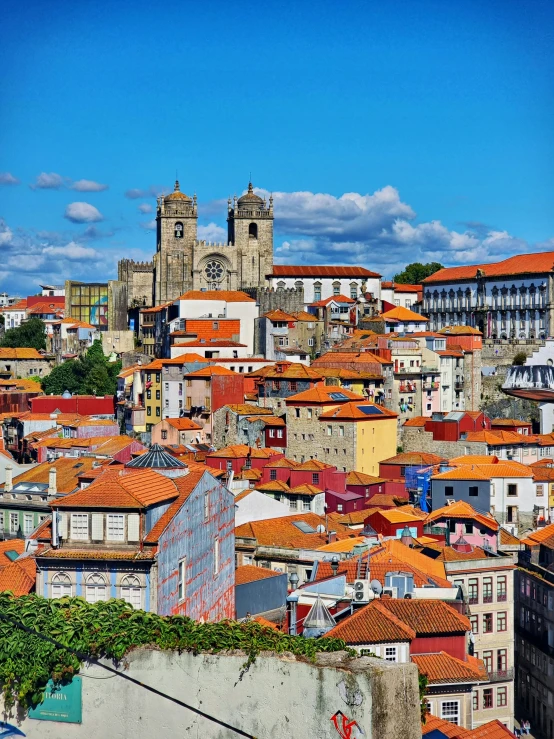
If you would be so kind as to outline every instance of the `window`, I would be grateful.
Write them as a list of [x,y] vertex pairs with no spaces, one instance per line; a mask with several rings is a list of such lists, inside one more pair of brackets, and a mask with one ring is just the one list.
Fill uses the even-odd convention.
[[332,434],[332,425],[327,425],[327,432],[326,430],[327,436],[331,436]]
[[476,690],[472,695],[473,707],[473,711],[477,711],[479,708],[479,694]]
[[469,486],[469,496],[474,497],[478,496],[478,486]]
[[152,410],[151,406],[148,406],[147,409],[147,416],[151,416],[152,414]]
[[178,597],[179,603],[185,599],[185,585],[186,563],[186,558],[184,558],[179,561],[178,566]]
[[[269,437],[274,438],[275,436],[275,429],[269,429]],[[246,428],[245,430],[244,428],[245,433],[248,433]]]
[[507,670],[507,649],[499,649],[497,652],[497,671],[500,673],[505,673]]
[[478,617],[477,615],[473,615],[469,617],[469,619],[471,626],[471,630],[473,634],[477,634],[478,632]]
[[291,496],[290,499],[290,509],[293,510],[297,510],[297,497],[295,496]]
[[507,705],[507,687],[497,687],[497,707],[502,707]]
[[180,222],[176,222],[174,226],[174,237],[179,239],[183,237],[183,224]]
[[71,597],[72,593],[72,589],[70,577],[65,573],[58,573],[52,577],[51,596],[54,599],[65,597]]
[[209,493],[205,493],[204,496],[204,520],[207,520],[209,516]]
[[136,609],[141,609],[142,603],[140,581],[135,575],[126,575],[121,582],[120,593],[121,599],[132,605]]
[[303,511],[308,512],[310,511],[310,499],[308,498],[304,498],[303,501]]
[[460,701],[441,701],[441,718],[454,724],[458,725],[460,716]]
[[493,613],[484,613],[483,616],[483,633],[492,633],[493,629]]
[[295,416],[296,418],[300,418],[300,408],[295,408]]
[[275,469],[271,469],[270,472],[270,480],[272,481],[277,479],[277,470]]
[[12,513],[14,512],[10,513],[10,533],[15,534],[18,532],[19,526],[19,514],[17,513]]
[[518,507],[516,506],[508,506],[507,509],[507,522],[510,523],[518,523]]
[[322,287],[321,283],[317,282],[315,283],[314,284],[314,302],[320,301],[322,293],[321,292],[321,287]]
[[219,538],[216,536],[214,539],[214,576],[219,573],[220,565],[220,547]]
[[307,415],[308,419],[312,419],[313,414],[313,410],[312,408],[308,408],[307,411]]
[[478,604],[478,580],[475,578],[470,578],[468,582],[468,594],[469,604]]
[[517,484],[508,484],[507,489],[508,487],[507,495],[510,496],[517,496]]
[[156,408],[156,416],[159,417],[161,416],[161,410],[159,406],[157,407]]
[[497,576],[497,601],[501,602],[505,602],[507,599],[507,576]]
[[24,514],[24,526],[23,531],[24,535],[29,535],[33,530],[33,515],[31,514]]
[[492,577],[483,577],[483,603],[491,603],[493,600],[493,594],[492,590],[493,586],[493,582]]
[[[537,497],[542,497],[544,493],[544,486],[541,484],[537,484],[536,487],[536,493]],[[529,450],[525,449],[524,452],[525,453]]]
[[107,514],[107,540],[116,541],[124,541],[124,514]]
[[333,295],[336,296],[340,295],[340,282],[335,281],[334,283],[333,281]]
[[483,690],[483,709],[493,708],[493,688],[487,688]]
[[156,400],[160,400],[161,396],[161,392],[158,388],[156,391]]
[[295,380],[291,380],[289,383],[290,391],[295,392],[297,391],[297,381]]
[[344,436],[344,426],[339,426],[338,429],[338,435],[340,436]]
[[258,237],[258,225],[255,223],[250,223],[248,229],[249,238],[252,239],[257,239]]
[[445,486],[445,496],[448,497],[452,497],[454,494],[454,487],[452,486]]
[[162,430],[161,432],[161,436],[162,440],[166,440],[167,438],[167,430]]
[[493,668],[493,654],[492,650],[488,650],[482,652],[482,658],[485,668],[487,672],[491,672]]
[[313,347],[315,343],[314,338],[312,337],[308,339],[308,346]]
[[90,603],[94,603],[107,600],[107,588],[106,581],[103,575],[99,573],[96,573],[89,576],[86,581],[86,601]]
[[387,661],[396,662],[397,660],[397,648],[395,647],[385,647],[385,660]]
[[77,514],[73,513],[71,516],[71,539],[87,540],[89,538],[88,521],[88,514]]
[[320,477],[319,473],[312,473],[312,485],[319,485]]
[[277,432],[277,438],[283,438],[283,431],[282,429],[278,429]]
[[507,629],[507,612],[499,612],[497,615],[497,631],[506,631]]

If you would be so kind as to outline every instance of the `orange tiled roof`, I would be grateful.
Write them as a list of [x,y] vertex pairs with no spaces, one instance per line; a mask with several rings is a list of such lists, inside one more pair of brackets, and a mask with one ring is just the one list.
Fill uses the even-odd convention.
[[492,515],[487,513],[480,513],[473,508],[470,504],[464,501],[457,501],[449,505],[440,508],[433,511],[427,516],[426,523],[438,520],[442,518],[447,519],[472,519],[478,522],[484,526],[494,531],[498,531],[499,525]]
[[381,314],[381,318],[388,320],[394,320],[402,322],[428,322],[429,319],[422,315],[408,309],[402,306],[396,306],[396,307]]
[[247,345],[242,343],[223,338],[217,339],[209,339],[191,340],[179,345],[182,347],[198,347],[202,348],[221,347],[246,347]]
[[26,595],[34,590],[36,579],[36,563],[34,558],[30,557],[25,557],[14,561],[0,569],[0,591],[10,591],[16,596]]
[[533,471],[528,467],[520,463],[507,461],[494,464],[481,464],[461,465],[452,470],[433,475],[432,479],[472,480],[489,480],[492,478],[533,478]]
[[338,540],[318,547],[317,551],[321,551],[331,553],[335,552],[338,553],[351,553],[356,546],[366,543],[366,538],[363,536],[359,536],[351,538]]
[[277,624],[274,623],[268,620],[261,616],[255,616],[252,620],[260,624],[265,627],[273,629],[278,631],[280,630]]
[[46,558],[87,560],[91,559],[118,560],[152,560],[155,556],[155,550],[152,548],[142,551],[139,549],[130,551],[128,550],[112,550],[90,549],[79,550],[72,548],[55,549],[49,548],[40,552],[35,556],[38,558]]
[[[305,403],[318,404],[332,404],[336,405],[349,400],[360,401],[365,401],[364,397],[354,393],[345,388],[333,386],[316,386],[285,399],[287,404]],[[340,394],[345,396],[346,400],[339,400],[331,398],[331,394]]]
[[392,365],[392,360],[382,358],[368,351],[361,352],[351,351],[352,352],[345,351],[341,352],[337,351],[333,351],[325,354],[319,357],[312,362],[312,367],[318,368],[320,364],[324,364],[332,362],[334,364],[365,364],[370,363],[384,365]]
[[[119,436],[115,436],[108,439],[94,450],[94,454],[109,457],[113,456],[131,444],[136,443],[140,443],[137,439],[133,439],[126,435],[121,435]],[[142,449],[146,449],[144,445]]]
[[296,471],[320,471],[326,469],[330,469],[335,466],[321,461],[317,459],[311,459],[301,463],[300,463],[295,467]]
[[224,457],[225,458],[233,458],[237,459],[245,457],[264,459],[269,459],[274,456],[282,454],[281,452],[278,452],[268,448],[261,448],[253,447],[241,444],[235,444],[207,454],[207,457],[214,458]]
[[[392,507],[397,505],[397,501],[401,500],[392,494],[378,493],[371,497],[369,501],[372,506],[379,507],[384,506],[388,506]],[[397,510],[402,511],[402,506]],[[409,515],[413,516],[410,511]],[[420,517],[414,516],[415,519]]]
[[193,421],[188,418],[169,418],[164,420],[171,426],[176,429],[180,431],[193,430],[200,430],[202,427]]
[[224,367],[216,366],[207,366],[209,367],[202,368],[184,375],[186,377],[211,377],[215,375],[237,375],[238,373]]
[[163,532],[200,481],[205,472],[210,470],[203,465],[195,465],[191,464],[189,467],[189,473],[183,477],[174,478],[174,483],[178,491],[178,496],[165,512],[155,524],[145,538],[145,543],[156,543]]
[[392,642],[410,642],[416,638],[416,632],[409,626],[397,617],[378,600],[374,600],[364,607],[355,611],[353,615],[340,622],[327,633],[327,637],[343,639],[347,644],[374,644]]
[[395,456],[381,461],[380,464],[392,464],[404,466],[413,466],[417,465],[428,466],[439,464],[442,460],[442,457],[434,454],[421,452],[406,452],[395,455]]
[[[378,514],[391,523],[402,523],[421,522],[420,518],[406,511],[402,511],[402,507],[393,509],[379,510],[371,515],[373,516]],[[371,498],[369,502],[373,502]]]
[[340,523],[347,526],[351,526],[363,524],[366,518],[379,509],[378,507],[370,507],[340,515],[339,513],[336,518]]
[[280,417],[272,416],[268,415],[264,416],[256,415],[254,416],[247,416],[246,419],[249,422],[256,422],[260,421],[269,426],[278,426],[285,427],[286,425],[284,418]]
[[[414,577],[414,585],[418,587],[429,586],[451,588],[452,586],[445,576],[440,577],[435,574],[431,575],[404,561],[393,556],[387,555],[386,559],[370,555],[369,564],[369,579],[377,579],[384,584],[387,573],[397,571],[412,573]],[[338,574],[344,573],[349,584],[353,583],[358,576],[358,564],[360,559],[367,560],[367,553],[341,561],[339,565]],[[331,562],[327,561],[319,561],[317,568],[317,581],[332,576]],[[439,563],[442,568],[444,573],[444,565]]]
[[419,671],[427,676],[429,684],[469,683],[488,682],[488,674],[485,669],[482,661],[468,655],[467,661],[462,661],[442,651],[435,654],[421,654],[411,655],[411,659],[417,666]]
[[25,360],[30,359],[39,360],[44,358],[35,348],[18,348],[0,347],[0,359],[5,360]]
[[483,442],[490,446],[498,445],[501,446],[505,444],[520,444],[530,440],[525,436],[516,432],[499,430],[482,430],[480,431],[467,432],[466,437],[466,441],[471,442]]
[[422,416],[418,416],[407,420],[405,422],[403,425],[405,427],[424,427],[426,422],[431,419],[427,417]]
[[392,557],[402,561],[415,567],[422,572],[434,578],[439,577],[446,581],[445,567],[443,563],[426,556],[414,549],[406,546],[398,539],[389,539],[384,541],[374,549],[370,550],[373,562],[381,561],[386,562]]
[[529,422],[522,421],[518,419],[504,418],[497,418],[495,419],[491,419],[491,426],[510,426],[515,428],[526,427],[533,425]]
[[521,542],[529,546],[536,546],[544,542],[552,536],[554,536],[554,523],[539,529],[527,535],[525,539],[521,540]]
[[[325,517],[308,512],[273,519],[269,519],[246,523],[237,527],[235,531],[235,538],[248,538],[256,540],[258,546],[274,546],[288,548],[316,549],[326,543],[326,533],[317,533],[317,526],[325,526]],[[351,530],[335,522],[333,526],[338,538],[346,538],[351,535]],[[316,533],[304,533],[296,526],[294,522],[304,522],[313,528]]]
[[466,739],[467,730],[460,727],[445,720],[439,718],[428,713],[426,717],[426,723],[422,727],[422,734],[424,736],[432,731],[439,730],[443,735],[449,739]]
[[[375,421],[398,418],[398,414],[382,406],[377,405],[367,400],[360,402],[349,402],[343,403],[337,408],[330,409],[322,412],[320,416],[321,419],[330,420],[335,419],[343,421],[353,420],[370,421]],[[367,413],[363,411],[369,408],[375,412]],[[342,388],[339,392],[343,392]]]
[[468,618],[460,614],[451,606],[441,600],[429,600],[382,599],[381,603],[395,615],[414,630],[418,636],[432,636],[442,634],[456,634],[468,632],[471,628]]
[[496,719],[486,723],[474,729],[466,730],[464,734],[460,735],[460,739],[513,739],[514,735],[500,720]]
[[496,464],[500,461],[498,457],[493,455],[465,455],[452,458],[448,461],[448,466],[454,466],[478,464]]
[[13,560],[6,556],[6,552],[16,552],[18,556],[25,551],[25,542],[20,539],[10,539],[8,540],[0,541],[0,569],[10,564]]
[[285,457],[283,457],[277,460],[271,460],[265,467],[269,469],[281,468],[292,469],[296,469],[300,464]]
[[272,409],[260,407],[260,406],[252,404],[245,403],[243,404],[229,404],[224,407],[227,408],[238,415],[246,415],[244,416],[253,415],[272,415],[273,413]]
[[210,300],[215,301],[236,302],[256,303],[255,299],[249,297],[246,293],[239,291],[210,291],[190,290],[181,295],[177,300],[191,300],[206,301]]
[[322,379],[322,375],[316,370],[301,363],[283,362],[277,362],[276,364],[264,369],[264,377],[271,379],[300,379],[304,379],[317,381]]
[[[49,472],[51,468],[56,468],[56,485],[58,493],[69,493],[77,488],[78,482],[78,477],[84,473],[90,471],[96,462],[95,458],[89,457],[81,457],[77,458],[61,457],[52,462],[43,462],[13,478],[13,485],[23,482],[49,484]],[[0,487],[4,489],[4,483]]]
[[275,480],[256,485],[255,489],[261,492],[282,492],[289,493],[291,490],[289,486],[285,481],[281,480]]
[[291,314],[287,313],[280,309],[276,309],[265,313],[263,317],[267,318],[273,322],[285,322],[296,321],[295,317]]
[[278,576],[282,574],[282,573],[275,572],[269,569],[252,565],[244,565],[236,568],[235,573],[235,586]]
[[477,270],[482,270],[487,277],[498,276],[519,276],[523,274],[535,274],[552,273],[554,264],[554,251],[517,255],[498,262],[457,267],[444,268],[423,280],[425,286],[431,283],[465,279],[475,279]]
[[357,301],[344,295],[340,294],[341,295],[334,295],[326,299],[315,302],[310,305],[320,307],[325,307],[331,303],[340,303],[355,304]]
[[139,313],[143,314],[148,313],[155,313],[160,312],[164,309],[168,307],[173,303],[171,302],[167,302],[157,306],[146,308],[140,309]]
[[324,492],[324,490],[316,486],[309,484],[305,483],[294,487],[291,490],[292,493],[301,495],[310,496],[314,496],[320,494]]
[[501,546],[521,545],[521,540],[501,526],[500,529],[499,543]]
[[297,321],[318,322],[320,319],[316,316],[306,311],[300,311],[296,312],[292,312],[291,314]]
[[385,478],[374,477],[360,472],[352,471],[347,474],[346,483],[348,485],[369,486],[375,484],[383,483],[387,481]]

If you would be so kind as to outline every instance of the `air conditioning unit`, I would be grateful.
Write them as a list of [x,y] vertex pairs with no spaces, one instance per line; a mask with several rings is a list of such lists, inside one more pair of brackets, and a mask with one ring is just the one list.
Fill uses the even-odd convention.
[[410,591],[409,593],[405,593],[404,598],[405,599],[413,599],[413,595]]
[[354,581],[354,588],[353,601],[356,603],[368,603],[372,597],[373,593],[370,594],[370,583],[368,579],[364,580],[360,579]]
[[383,590],[382,596],[389,596],[392,598],[397,598],[398,596],[398,591],[397,587],[388,587]]

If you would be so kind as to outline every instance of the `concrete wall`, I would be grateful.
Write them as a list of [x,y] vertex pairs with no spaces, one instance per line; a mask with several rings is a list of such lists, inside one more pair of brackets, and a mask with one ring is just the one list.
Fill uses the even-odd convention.
[[[98,739],[169,739],[175,737],[200,737],[214,739],[236,739],[238,733],[194,713],[169,699],[174,698],[240,729],[248,735],[265,739],[290,739],[294,738],[333,739],[347,735],[354,739],[421,739],[417,669],[414,664],[396,664],[368,657],[347,660],[344,653],[320,654],[316,662],[298,661],[290,655],[263,655],[243,674],[245,654],[221,655],[200,655],[167,653],[150,650],[136,650],[126,657],[119,669],[123,674],[142,682],[143,687],[127,681],[123,675],[108,679],[82,679],[82,724],[74,724],[22,719],[20,728],[29,739],[66,739],[94,737]],[[82,675],[91,678],[106,678],[110,675],[98,665],[83,667]],[[342,729],[342,715],[360,727],[352,727],[349,734],[338,732],[335,723]],[[171,698],[151,694],[144,686],[152,686]],[[8,718],[9,723],[17,724],[13,715]]]
[[[436,510],[443,507],[448,504],[448,501],[464,501],[470,504],[477,510],[483,512],[489,512],[491,503],[490,490],[491,484],[489,480],[432,480],[432,509]],[[469,496],[469,487],[476,487],[479,493],[475,496]],[[453,487],[453,495],[449,496],[445,495],[445,487]]]
[[236,585],[235,594],[236,618],[244,618],[248,612],[253,616],[281,609],[285,609],[288,590],[288,575],[284,573],[272,577]]
[[415,451],[432,453],[443,457],[447,459],[468,454],[475,455],[488,455],[487,444],[480,442],[469,442],[462,440],[457,442],[443,441],[435,441],[431,432],[427,432],[419,428],[409,427],[401,429],[401,445],[404,452],[410,452]]

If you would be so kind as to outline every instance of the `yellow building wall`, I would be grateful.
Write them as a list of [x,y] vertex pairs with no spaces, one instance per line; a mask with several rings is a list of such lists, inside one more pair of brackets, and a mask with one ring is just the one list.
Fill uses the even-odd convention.
[[[161,399],[161,371],[152,371],[150,372],[143,372],[144,402],[146,413],[146,425],[156,425],[161,419],[162,400]],[[150,386],[147,390],[147,384],[151,382]]]
[[369,419],[355,422],[356,427],[355,440],[355,447],[356,471],[375,476],[379,476],[379,463],[383,460],[396,455],[397,443],[397,418],[387,418],[379,420]]

